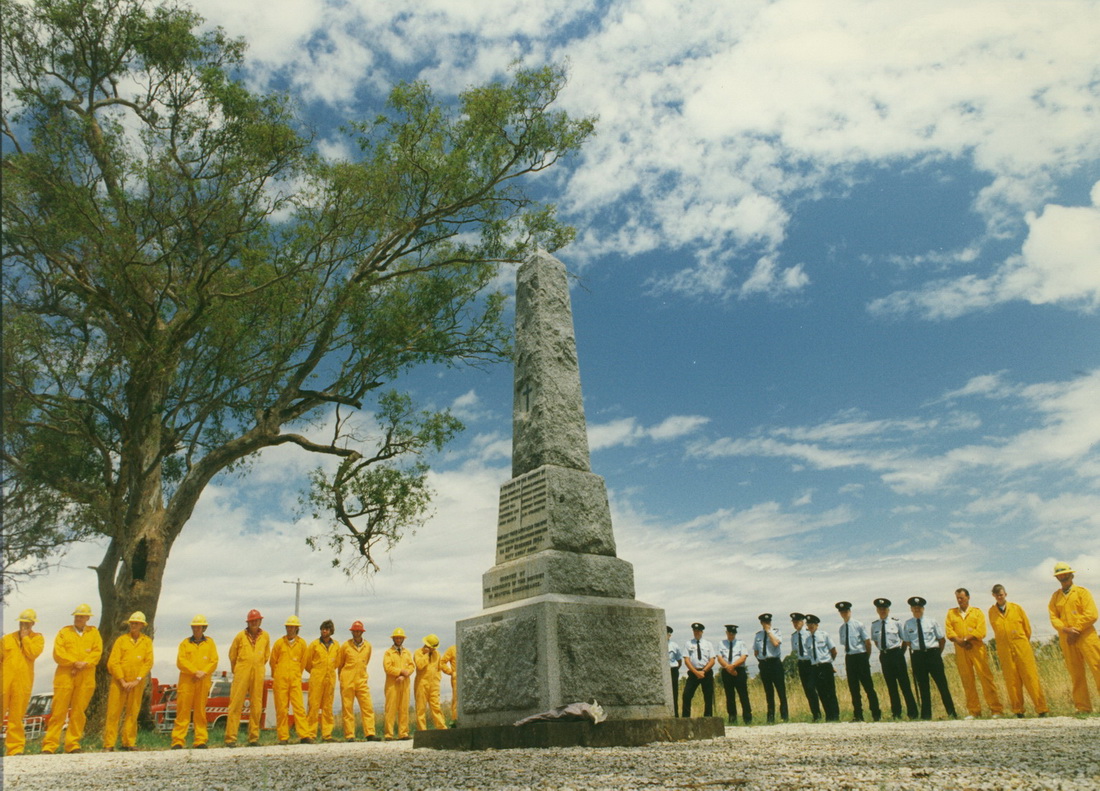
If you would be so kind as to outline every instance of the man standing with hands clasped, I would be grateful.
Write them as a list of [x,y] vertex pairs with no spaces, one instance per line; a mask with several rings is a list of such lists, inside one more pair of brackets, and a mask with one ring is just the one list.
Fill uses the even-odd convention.
[[385,686],[384,737],[388,741],[395,737],[399,740],[407,740],[411,738],[409,731],[409,703],[410,679],[415,669],[415,663],[411,651],[402,647],[406,637],[403,629],[396,628],[391,636],[393,643],[384,653],[383,666],[386,675]]
[[1021,606],[1007,600],[1007,592],[1003,585],[997,584],[991,589],[996,603],[988,609],[989,620],[994,633],[998,660],[1001,666],[1011,708],[1018,718],[1024,718],[1024,701],[1023,692],[1025,687],[1039,717],[1045,717],[1049,710],[1039,679],[1037,666],[1031,643],[1032,630],[1028,616]]
[[957,716],[945,674],[942,653],[946,639],[939,624],[934,618],[925,616],[926,600],[918,595],[907,599],[913,616],[904,623],[902,633],[905,645],[910,649],[913,675],[920,701],[921,718],[928,721],[933,717],[930,692],[930,679],[935,682],[947,714],[953,718]]
[[820,721],[821,712],[815,680],[816,673],[809,652],[808,632],[803,628],[807,617],[799,612],[793,612],[789,615],[792,622],[792,652],[796,656],[799,679],[808,703],[814,722]]
[[902,715],[901,697],[903,697],[909,719],[914,720],[919,717],[919,711],[911,687],[908,670],[906,666],[901,624],[898,619],[890,616],[891,600],[881,597],[875,599],[873,603],[880,618],[872,623],[872,641],[879,650],[880,663],[888,691],[892,715],[895,720],[900,719]]
[[945,622],[946,638],[955,644],[955,660],[964,690],[968,712],[967,720],[981,715],[981,703],[978,695],[975,675],[980,681],[985,698],[993,717],[999,717],[1004,711],[997,692],[984,641],[986,634],[986,623],[984,615],[979,609],[969,607],[970,595],[968,589],[960,588],[955,591],[958,606],[947,611]]
[[843,621],[839,631],[840,641],[845,650],[845,666],[848,686],[853,706],[853,722],[860,722],[864,721],[861,691],[861,686],[866,694],[871,715],[876,722],[882,718],[876,691],[874,687],[869,663],[871,641],[866,629],[860,621],[851,619],[851,603],[843,600],[835,605]]
[[136,751],[137,721],[145,686],[154,661],[152,640],[142,632],[147,624],[144,614],[140,611],[132,613],[128,621],[129,632],[117,638],[112,646],[107,665],[111,677],[108,696],[106,720],[104,730],[104,750],[111,751],[115,749],[121,717],[121,749],[125,751]]
[[54,754],[60,745],[61,731],[67,724],[64,747],[65,753],[80,753],[87,709],[96,685],[95,673],[97,665],[102,658],[103,644],[100,632],[88,622],[93,613],[89,604],[81,604],[73,612],[74,623],[61,629],[54,640],[53,656],[57,666],[54,678],[52,714],[43,740],[41,754]]
[[712,643],[702,637],[705,629],[702,623],[696,622],[691,625],[693,636],[692,640],[688,641],[684,655],[685,666],[688,671],[683,692],[682,717],[691,717],[691,705],[696,689],[702,687],[704,703],[704,716],[709,717],[713,715],[714,691],[712,669],[716,660]]
[[1090,592],[1081,586],[1074,585],[1075,572],[1068,563],[1060,562],[1055,565],[1054,574],[1061,587],[1052,594],[1048,607],[1051,623],[1059,637],[1065,663],[1071,679],[1073,702],[1078,713],[1092,712],[1091,701],[1087,681],[1086,668],[1090,668],[1100,693],[1100,641],[1095,626],[1098,616],[1097,606]]
[[728,724],[736,724],[737,716],[737,699],[740,699],[743,721],[751,725],[752,717],[747,685],[747,671],[744,664],[749,656],[744,642],[736,638],[738,626],[728,623],[725,627],[726,639],[721,642],[716,659],[721,667],[720,673],[725,694],[728,720]]

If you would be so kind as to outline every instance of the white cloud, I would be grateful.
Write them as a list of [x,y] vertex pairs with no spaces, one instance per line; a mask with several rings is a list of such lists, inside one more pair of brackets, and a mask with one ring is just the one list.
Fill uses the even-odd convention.
[[675,415],[667,418],[660,423],[647,428],[638,424],[634,417],[623,418],[600,424],[589,424],[588,429],[589,448],[592,452],[618,446],[632,446],[643,440],[647,440],[659,442],[673,440],[692,434],[709,422],[709,418],[698,416],[685,416]]
[[1015,387],[1003,381],[1000,374],[975,378],[947,397],[976,394],[1005,397],[1015,391],[1021,406],[1030,411],[1032,426],[1010,436],[985,438],[983,442],[959,445],[935,454],[911,443],[914,435],[935,434],[937,443],[947,442],[952,433],[977,428],[981,422],[956,413],[941,421],[910,418],[872,421],[837,420],[810,427],[770,427],[754,437],[706,439],[693,443],[688,452],[699,458],[754,457],[787,458],[820,470],[862,467],[880,475],[881,480],[896,491],[911,494],[927,491],[980,469],[1006,474],[1044,468],[1060,468],[1072,475],[1087,476],[1090,468],[1078,466],[1092,457],[1100,441],[1100,370],[1072,380]]
[[[970,3],[870,4],[856,0],[701,3],[684,0],[617,0],[609,4],[515,0],[486,4],[427,2],[398,7],[370,0],[317,3],[198,0],[200,12],[250,41],[259,79],[282,74],[309,101],[323,101],[344,112],[360,95],[381,96],[400,71],[411,69],[446,95],[502,74],[517,57],[529,65],[568,61],[572,75],[561,104],[573,112],[600,115],[599,135],[585,148],[578,168],[554,176],[564,181],[562,207],[584,230],[571,251],[579,261],[613,253],[630,256],[667,248],[693,262],[653,283],[686,295],[773,296],[806,287],[813,265],[782,262],[778,252],[800,200],[850,185],[855,167],[963,159],[991,181],[972,203],[993,236],[1013,234],[1050,199],[1053,180],[1100,156],[1095,117],[1092,5],[1086,1],[1022,5],[1004,0],[979,0]],[[1031,243],[996,282],[976,274],[935,285],[936,295],[889,296],[877,309],[908,309],[946,317],[1006,298],[1096,304],[1096,284],[1083,259],[1059,244],[1058,228],[1083,229],[1082,220],[1049,208],[1031,224]],[[962,265],[972,262],[973,244],[956,255]],[[760,262],[775,268],[770,278]]]
[[1019,255],[1012,256],[987,278],[970,275],[931,283],[921,290],[895,293],[870,303],[869,309],[873,314],[888,315],[915,313],[931,319],[948,319],[1005,302],[1024,301],[1034,304],[1060,304],[1091,312],[1100,307],[1100,181],[1092,190],[1092,207],[1070,207],[1047,204],[1040,215],[1029,213],[1026,217],[1029,232]]

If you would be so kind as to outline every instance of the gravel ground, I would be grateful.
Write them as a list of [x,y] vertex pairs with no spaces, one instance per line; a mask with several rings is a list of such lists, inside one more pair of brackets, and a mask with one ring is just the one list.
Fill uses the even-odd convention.
[[58,791],[62,789],[125,791],[284,789],[295,791],[344,791],[348,789],[801,789],[1100,789],[1100,718],[1064,718],[819,725],[799,724],[727,729],[726,738],[692,743],[663,743],[634,748],[520,750],[473,752],[411,750],[411,742],[300,745],[251,748],[16,757],[3,761],[2,787],[9,791]]

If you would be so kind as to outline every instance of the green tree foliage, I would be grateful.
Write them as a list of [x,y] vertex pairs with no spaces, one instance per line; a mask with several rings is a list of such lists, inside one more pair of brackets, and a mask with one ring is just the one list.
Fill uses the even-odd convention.
[[520,260],[537,245],[556,250],[573,236],[549,206],[529,197],[523,177],[547,169],[582,146],[594,123],[551,108],[565,80],[561,68],[516,70],[510,79],[469,89],[452,103],[441,103],[422,82],[395,86],[383,115],[346,126],[358,154],[345,161],[324,160],[301,131],[286,96],[251,92],[240,79],[245,47],[182,6],[127,0],[0,0],[3,46],[4,483],[8,532],[23,539],[5,544],[4,568],[27,571],[70,542],[100,536],[108,546],[97,570],[103,623],[108,630],[138,608],[154,619],[167,558],[206,485],[218,474],[247,466],[263,449],[288,444],[321,459],[303,502],[330,527],[312,543],[333,548],[348,570],[371,569],[379,552],[424,518],[429,498],[423,454],[446,443],[461,427],[450,415],[423,412],[390,387],[403,372],[423,363],[482,364],[507,354],[501,296],[490,291],[500,263]]

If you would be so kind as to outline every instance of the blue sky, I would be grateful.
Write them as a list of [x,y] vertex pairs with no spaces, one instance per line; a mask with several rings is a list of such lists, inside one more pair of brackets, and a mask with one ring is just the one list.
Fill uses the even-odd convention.
[[[716,640],[727,621],[751,630],[758,612],[816,611],[835,633],[835,600],[856,602],[855,618],[873,619],[872,598],[923,595],[941,617],[961,584],[984,609],[996,581],[1030,610],[1039,635],[1052,633],[1044,611],[1055,559],[1074,563],[1083,585],[1100,588],[1100,76],[1095,57],[1100,11],[1097,2],[865,3],[506,0],[478,4],[198,0],[200,14],[250,40],[254,83],[292,85],[330,157],[348,152],[332,120],[371,115],[395,78],[424,77],[442,96],[504,73],[510,63],[568,62],[572,77],[560,103],[573,113],[600,115],[598,135],[578,159],[542,178],[538,186],[579,230],[578,241],[556,254],[576,276],[573,300],[593,468],[607,480],[620,556],[634,564],[639,599],[665,608],[680,637],[699,619]],[[216,480],[172,555],[158,619],[158,670],[171,676],[176,643],[196,610],[210,616],[214,638],[227,645],[251,606],[261,606],[276,632],[293,605],[292,579],[302,577],[305,621],[362,619],[379,649],[393,626],[452,637],[454,621],[480,611],[480,575],[493,564],[497,490],[509,475],[511,369],[502,365],[485,371],[425,369],[407,382],[419,402],[454,408],[469,428],[434,464],[435,517],[393,551],[373,581],[347,581],[302,544],[311,527],[296,521],[294,486],[311,462],[285,449],[269,452],[248,478]],[[51,635],[79,600],[95,601],[92,550],[78,550],[53,576],[24,586],[8,606],[37,606]]]

